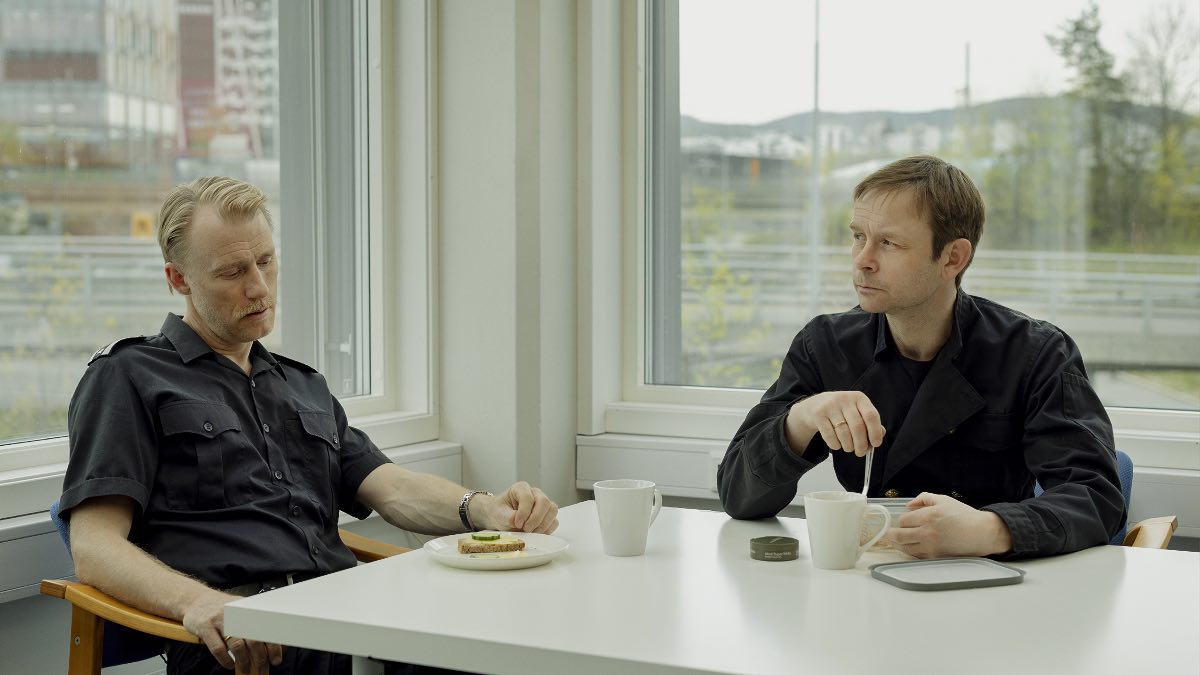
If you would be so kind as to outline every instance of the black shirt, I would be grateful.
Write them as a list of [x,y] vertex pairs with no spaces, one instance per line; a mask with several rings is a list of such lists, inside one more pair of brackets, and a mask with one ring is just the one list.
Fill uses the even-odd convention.
[[372,470],[389,461],[363,433],[349,426],[343,408],[330,392],[323,377],[309,366],[271,353],[256,341],[250,352],[251,372],[248,376],[228,358],[216,353],[177,315],[168,315],[159,335],[118,341],[95,353],[73,396],[68,413],[70,457],[59,508],[67,519],[71,509],[90,497],[123,495],[137,502],[129,540],[171,567],[219,588],[260,581],[286,573],[326,573],[354,566],[356,560],[337,535],[338,510],[363,518],[371,511],[355,500],[359,485]]
[[[1088,380],[1077,347],[1061,329],[989,301],[958,292],[950,335],[918,385],[896,348],[884,315],[855,310],[816,317],[797,335],[784,359],[779,377],[749,414],[735,435],[718,470],[718,491],[725,511],[737,518],[773,517],[795,498],[799,477],[832,454],[818,433],[799,456],[787,444],[783,425],[790,405],[808,396],[827,391],[854,390],[865,392],[879,412],[887,435],[875,455],[869,496],[914,497],[924,491],[950,495],[969,505],[996,513],[1010,529],[1014,557],[1058,554],[1108,542],[1124,523],[1125,507],[1117,476],[1112,428],[1104,409]],[[856,491],[862,486],[864,462],[850,453],[832,452],[835,474],[846,489]],[[1046,490],[1040,497],[1032,496],[1035,480]]]

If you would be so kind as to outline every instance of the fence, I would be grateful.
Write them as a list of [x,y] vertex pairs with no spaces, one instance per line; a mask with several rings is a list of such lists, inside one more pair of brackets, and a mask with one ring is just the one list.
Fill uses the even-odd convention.
[[[1076,339],[1093,367],[1200,369],[1200,256],[998,251],[981,250],[964,278],[964,289],[1062,326]],[[0,350],[29,349],[88,352],[115,336],[155,331],[167,311],[181,311],[183,301],[167,292],[157,241],[145,238],[0,236]],[[757,328],[758,339],[740,339],[736,330],[710,353],[736,358],[772,355],[782,347],[776,337],[793,335],[813,311],[841,311],[855,304],[850,279],[850,259],[847,247],[822,247],[812,259],[805,246],[688,244],[683,247],[685,277],[681,299],[685,308],[711,302],[710,281],[722,270],[734,283],[721,299],[725,311],[747,317],[742,323]],[[810,289],[809,260],[818,260],[817,285]]]
[[[1200,369],[1200,256],[981,250],[964,276],[963,290],[997,301],[1034,317],[1054,322],[1068,332],[1079,344],[1092,369]],[[851,262],[848,247],[821,247],[813,257],[806,246],[686,244],[684,250],[683,307],[700,307],[714,301],[706,281],[723,276],[733,281],[721,298],[726,313],[743,317],[744,333],[770,334],[738,348],[738,331],[732,331],[722,346],[708,351],[735,359],[761,357],[760,343],[774,341],[773,354],[815,313],[844,311],[856,304],[851,282]],[[808,269],[815,259],[820,273],[811,276]]]

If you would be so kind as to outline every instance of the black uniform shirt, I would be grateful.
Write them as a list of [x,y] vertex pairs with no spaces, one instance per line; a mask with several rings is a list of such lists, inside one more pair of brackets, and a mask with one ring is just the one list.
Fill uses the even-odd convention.
[[326,573],[354,566],[356,560],[340,540],[337,529],[339,509],[361,518],[371,511],[355,500],[359,485],[372,470],[389,461],[361,431],[348,426],[346,416],[321,375],[307,365],[275,355],[256,342],[250,352],[251,372],[249,377],[229,359],[216,353],[177,315],[168,315],[159,335],[118,341],[94,355],[71,400],[68,416],[70,459],[59,507],[67,519],[71,509],[90,497],[123,495],[137,502],[130,540],[171,567],[218,587],[230,587],[291,573]]
[[[971,506],[995,512],[1010,529],[1014,557],[1058,554],[1108,542],[1124,523],[1125,507],[1117,476],[1112,429],[1105,411],[1086,376],[1080,354],[1068,335],[1050,323],[1035,320],[995,303],[958,292],[950,335],[923,377],[911,372],[896,348],[884,316],[860,310],[816,317],[798,334],[784,360],[780,375],[749,414],[735,435],[718,470],[718,490],[724,509],[735,518],[773,517],[795,498],[798,478],[831,454],[819,433],[800,456],[791,450],[783,427],[790,406],[805,397],[828,391],[855,390],[864,392],[879,411],[887,435],[875,454],[869,496],[914,497],[923,491],[947,494]],[[865,460],[841,451],[832,453],[835,473],[846,490],[861,491]],[[1035,479],[1046,491],[1033,498]]]

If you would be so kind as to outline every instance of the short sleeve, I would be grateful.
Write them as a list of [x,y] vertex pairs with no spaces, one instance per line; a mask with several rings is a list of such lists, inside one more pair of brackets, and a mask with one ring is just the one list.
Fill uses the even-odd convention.
[[68,408],[69,461],[60,502],[60,513],[68,520],[70,510],[90,498],[104,496],[125,496],[133,499],[141,510],[145,511],[157,469],[156,433],[153,420],[123,363],[115,356],[97,359],[88,367],[75,391]]
[[341,439],[339,455],[340,469],[340,478],[336,490],[339,509],[359,519],[366,518],[372,511],[356,499],[360,485],[370,473],[383,464],[390,463],[390,459],[376,446],[364,432],[349,425],[344,409],[335,397],[331,396],[339,435]]

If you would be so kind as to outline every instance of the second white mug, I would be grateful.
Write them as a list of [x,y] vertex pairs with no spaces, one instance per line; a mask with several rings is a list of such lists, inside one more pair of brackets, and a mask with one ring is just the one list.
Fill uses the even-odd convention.
[[657,516],[662,505],[661,493],[652,481],[629,479],[595,481],[593,486],[600,526],[603,549],[607,555],[624,557],[644,555],[649,528]]

